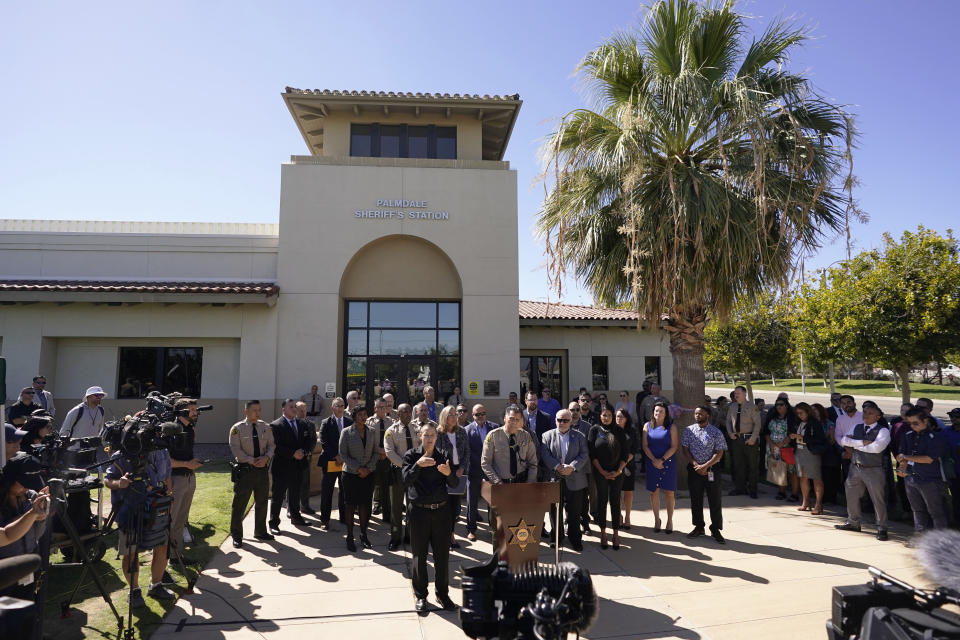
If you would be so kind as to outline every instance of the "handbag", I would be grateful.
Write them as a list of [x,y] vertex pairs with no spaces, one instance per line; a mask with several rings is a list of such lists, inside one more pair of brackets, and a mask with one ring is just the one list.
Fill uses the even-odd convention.
[[788,465],[796,465],[795,448],[789,447],[791,448],[780,448],[780,456],[783,462],[784,462]]
[[783,460],[770,456],[767,461],[767,467],[766,480],[770,483],[779,486],[784,486],[787,481],[787,465]]

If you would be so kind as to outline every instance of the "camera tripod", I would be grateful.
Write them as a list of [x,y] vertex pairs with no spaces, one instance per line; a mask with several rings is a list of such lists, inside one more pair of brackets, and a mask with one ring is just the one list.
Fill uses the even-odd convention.
[[[66,493],[63,478],[49,478],[48,483],[50,490],[50,502],[53,514],[63,526],[74,546],[75,552],[79,554],[83,567],[83,572],[73,593],[75,595],[87,572],[91,567],[92,561],[88,556],[87,552],[73,522],[65,515],[66,505]],[[43,613],[46,595],[47,579],[51,541],[52,527],[46,525],[40,544],[40,554],[42,561],[38,582],[37,597],[38,614],[35,623],[33,636],[35,640],[41,640],[43,636]],[[123,629],[123,619],[113,603],[108,592],[95,571],[89,571],[103,599],[108,605],[117,621],[118,631]]]

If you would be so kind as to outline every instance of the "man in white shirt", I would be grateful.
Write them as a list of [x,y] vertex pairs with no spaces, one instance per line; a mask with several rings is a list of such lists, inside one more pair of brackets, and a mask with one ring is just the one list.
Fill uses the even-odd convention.
[[888,540],[887,527],[886,481],[883,466],[883,458],[890,441],[890,429],[883,423],[879,423],[883,413],[875,403],[868,401],[863,404],[863,423],[856,426],[850,434],[843,436],[840,444],[851,451],[851,468],[845,484],[848,515],[846,523],[834,526],[840,530],[860,532],[861,528],[861,499],[865,491],[869,493],[876,514],[877,539],[883,541]]
[[99,436],[104,422],[104,410],[102,406],[102,401],[106,394],[100,386],[92,386],[86,390],[83,401],[71,409],[65,417],[60,430],[60,436],[67,436],[72,439],[94,437]]
[[[842,395],[840,399],[840,411],[837,416],[835,423],[835,439],[838,444],[848,435],[851,434],[856,426],[863,423],[863,413],[857,410],[855,399],[850,395]],[[841,465],[842,469],[842,479],[845,481],[848,476],[851,464],[852,452],[851,448],[845,448],[842,457]]]

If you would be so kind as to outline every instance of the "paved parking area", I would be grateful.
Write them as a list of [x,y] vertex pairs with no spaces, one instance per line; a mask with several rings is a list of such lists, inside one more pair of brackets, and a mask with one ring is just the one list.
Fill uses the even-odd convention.
[[[891,542],[878,542],[872,535],[837,532],[832,528],[843,516],[838,510],[819,517],[796,511],[796,505],[775,502],[769,489],[757,500],[724,497],[726,547],[707,537],[689,541],[684,534],[691,528],[688,499],[678,499],[675,534],[653,533],[646,492],[636,492],[632,530],[623,532],[621,550],[600,550],[596,537],[587,537],[584,553],[564,552],[560,557],[590,570],[599,599],[599,617],[584,638],[639,638],[726,639],[776,636],[778,640],[822,638],[830,609],[831,586],[867,582],[867,567],[873,564],[905,580],[926,583],[910,551],[902,544],[910,529],[894,524]],[[387,552],[388,529],[375,517],[371,531],[375,549],[350,554],[345,548],[342,525],[327,534],[315,528],[285,527],[284,534],[271,544],[245,540],[243,550],[232,549],[229,539],[203,572],[194,594],[184,596],[153,637],[157,640],[335,637],[416,638],[464,638],[456,613],[433,611],[423,618],[413,612],[409,552]],[[490,543],[461,541],[465,548],[451,551],[452,597],[459,604],[459,565],[489,559]],[[551,563],[555,553],[544,544],[540,560]],[[250,512],[245,530],[253,531]]]

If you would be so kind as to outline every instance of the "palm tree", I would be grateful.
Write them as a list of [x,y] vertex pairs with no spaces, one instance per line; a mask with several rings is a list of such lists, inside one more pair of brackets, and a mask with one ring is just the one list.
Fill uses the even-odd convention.
[[849,170],[854,134],[851,116],[816,93],[807,79],[784,68],[788,52],[806,40],[806,31],[777,20],[748,45],[748,28],[731,1],[707,6],[690,0],[671,0],[654,3],[639,31],[619,33],[586,55],[578,67],[596,105],[567,113],[544,146],[549,187],[537,224],[546,240],[551,280],[559,292],[568,269],[591,290],[597,302],[609,305],[632,304],[647,320],[661,321],[670,336],[675,402],[690,408],[704,398],[703,333],[708,315],[723,319],[736,300],[787,284],[797,261],[817,248],[825,236],[838,234],[854,204],[849,195],[855,181]]

